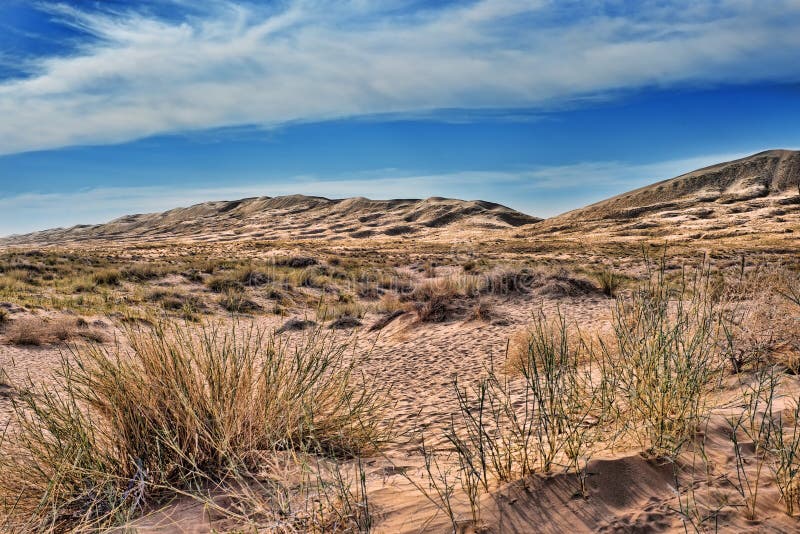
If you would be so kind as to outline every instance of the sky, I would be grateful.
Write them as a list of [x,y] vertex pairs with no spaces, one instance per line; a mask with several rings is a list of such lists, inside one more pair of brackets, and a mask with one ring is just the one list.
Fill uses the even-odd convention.
[[543,218],[700,167],[774,148],[800,149],[800,0],[634,1],[612,0],[260,0],[88,0],[74,1],[1,0],[0,5],[0,235],[106,221],[125,214],[159,211],[203,201],[299,193],[331,197],[414,198],[437,196],[495,201]]

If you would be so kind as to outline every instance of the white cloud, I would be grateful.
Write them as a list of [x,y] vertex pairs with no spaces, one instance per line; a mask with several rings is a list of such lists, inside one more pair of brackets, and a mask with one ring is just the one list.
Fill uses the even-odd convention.
[[501,203],[530,214],[543,217],[552,216],[625,191],[719,162],[738,158],[746,154],[717,154],[700,157],[641,164],[618,162],[589,162],[570,165],[524,169],[517,172],[468,171],[455,173],[423,175],[403,175],[394,170],[379,170],[361,173],[345,179],[322,180],[314,176],[295,176],[280,180],[271,179],[262,183],[222,187],[192,188],[182,185],[155,187],[100,188],[74,192],[45,194],[28,193],[0,198],[0,236],[71,225],[101,223],[126,214],[157,212],[210,200],[232,200],[246,197],[303,194],[341,198],[353,196],[366,196],[372,198],[399,198],[437,196],[460,198],[466,189],[474,198]]
[[402,1],[378,2],[327,0],[290,0],[268,9],[226,0],[214,0],[181,20],[169,20],[138,12],[86,12],[61,5],[52,13],[97,37],[72,56],[43,58],[24,66],[35,75],[0,83],[0,154],[80,144],[121,142],[153,134],[245,124],[272,126],[290,122],[394,112],[420,112],[444,108],[480,109],[547,106],[566,100],[617,90],[656,85],[734,83],[763,80],[794,81],[799,79],[800,1],[782,0],[765,3],[739,0],[650,2],[635,3],[635,12],[625,12],[625,5],[615,1],[583,3],[536,0],[483,0],[409,12]]

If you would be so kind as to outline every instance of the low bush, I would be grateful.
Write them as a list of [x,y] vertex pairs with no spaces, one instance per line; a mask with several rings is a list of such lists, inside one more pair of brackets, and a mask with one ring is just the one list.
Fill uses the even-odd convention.
[[244,267],[236,272],[235,275],[236,279],[244,285],[248,287],[256,287],[266,285],[272,281],[272,277],[266,271],[252,267]]

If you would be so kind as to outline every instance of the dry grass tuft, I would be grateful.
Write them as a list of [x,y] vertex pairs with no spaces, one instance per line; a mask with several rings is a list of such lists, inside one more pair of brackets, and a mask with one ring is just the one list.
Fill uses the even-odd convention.
[[[94,530],[122,524],[138,513],[174,494],[193,495],[211,486],[222,489],[229,481],[257,480],[250,475],[273,465],[278,450],[350,456],[370,450],[386,436],[380,424],[383,405],[374,389],[354,372],[354,364],[345,357],[349,345],[315,331],[292,344],[254,327],[243,331],[206,326],[198,331],[167,323],[150,330],[128,330],[131,351],[94,345],[74,352],[62,365],[58,386],[33,386],[23,389],[15,405],[16,425],[3,442],[0,457],[0,503],[4,532]],[[291,521],[276,511],[269,521],[276,525]],[[276,481],[262,486],[279,487]]]
[[105,341],[105,337],[102,332],[91,328],[82,320],[68,317],[62,317],[50,320],[37,317],[24,317],[12,321],[6,331],[6,336],[9,343],[16,345],[38,346],[68,341],[72,339],[83,338],[98,341]]
[[122,274],[119,270],[113,269],[103,269],[93,273],[92,280],[96,285],[103,285],[114,286],[119,284],[122,278]]
[[476,300],[469,309],[466,319],[468,320],[481,321],[490,321],[494,314],[494,308],[490,302],[484,299]]
[[224,293],[219,300],[220,305],[226,310],[231,313],[243,313],[243,314],[256,312],[261,310],[262,308],[259,304],[247,297],[245,291],[232,289],[224,292]]
[[530,289],[533,283],[537,278],[536,274],[527,269],[498,268],[486,274],[481,292],[500,295],[507,295],[523,293]]
[[240,291],[244,289],[244,285],[234,273],[224,273],[226,274],[215,275],[209,278],[206,283],[210,290],[216,293],[224,293],[228,291]]
[[435,294],[428,297],[426,301],[412,303],[412,308],[416,313],[418,321],[423,322],[445,322],[452,318],[452,314],[453,310],[451,304],[451,300],[446,294]]
[[623,280],[620,274],[610,267],[604,267],[596,273],[596,278],[604,295],[614,298],[622,284]]

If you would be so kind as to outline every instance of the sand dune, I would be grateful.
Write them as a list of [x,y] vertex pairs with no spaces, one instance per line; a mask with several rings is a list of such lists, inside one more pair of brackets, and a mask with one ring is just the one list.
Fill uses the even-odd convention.
[[771,150],[730,162],[721,163],[653,184],[552,218],[523,233],[523,235],[552,234],[566,236],[580,236],[590,232],[610,238],[648,237],[668,237],[672,240],[710,240],[756,234],[760,236],[793,233],[800,225],[800,151]]
[[586,207],[544,220],[495,203],[441,198],[374,200],[361,197],[338,199],[299,195],[208,202],[160,213],[128,215],[104,224],[59,228],[0,239],[0,245],[36,245],[112,242],[122,243],[179,241],[188,242],[238,242],[252,240],[394,241],[407,239],[446,242],[468,238],[474,241],[490,236],[494,239],[528,238],[541,241],[543,236],[581,239],[590,234],[610,240],[669,237],[672,241],[736,239],[746,236],[770,237],[785,241],[800,227],[800,151],[771,150],[741,159],[704,168],[613,197]]
[[433,197],[422,200],[414,199],[374,200],[361,197],[334,200],[321,197],[292,195],[280,197],[260,197],[229,201],[208,202],[160,213],[124,216],[105,224],[76,226],[71,228],[49,230],[0,240],[0,244],[32,244],[71,243],[108,240],[131,242],[139,240],[226,241],[254,239],[331,239],[397,238],[408,235],[435,237],[466,229],[504,229],[534,223],[540,220],[501,205],[483,201],[466,201]]

